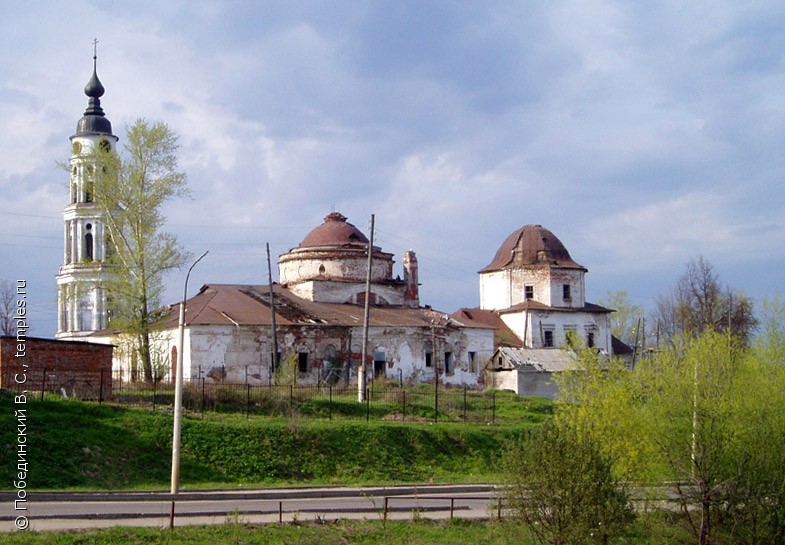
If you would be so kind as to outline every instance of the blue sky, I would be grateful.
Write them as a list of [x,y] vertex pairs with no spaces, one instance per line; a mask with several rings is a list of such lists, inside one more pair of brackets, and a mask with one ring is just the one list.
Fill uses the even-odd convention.
[[[67,175],[56,164],[69,156],[69,138],[87,104],[83,90],[92,69],[92,38],[99,38],[98,73],[107,91],[101,102],[122,143],[125,127],[139,117],[166,122],[181,138],[180,166],[187,173],[193,197],[167,205],[168,228],[196,255],[210,251],[191,276],[191,295],[202,283],[267,283],[265,242],[276,256],[294,247],[334,209],[367,233],[371,214],[376,214],[376,243],[396,255],[396,274],[401,274],[401,252],[414,248],[421,264],[421,301],[447,312],[479,304],[478,270],[490,262],[505,237],[524,224],[541,223],[563,241],[576,261],[587,267],[587,300],[598,301],[610,290],[627,290],[633,303],[652,308],[656,296],[672,287],[690,257],[704,255],[724,282],[758,299],[782,293],[785,250],[785,3],[773,1],[614,2],[610,1],[489,2],[459,1],[101,2],[74,0],[5,5],[0,27],[0,120],[0,278],[28,280],[33,336],[52,336],[55,328],[55,276],[62,261],[62,210],[68,200]],[[167,304],[180,299],[182,275],[168,276]]]

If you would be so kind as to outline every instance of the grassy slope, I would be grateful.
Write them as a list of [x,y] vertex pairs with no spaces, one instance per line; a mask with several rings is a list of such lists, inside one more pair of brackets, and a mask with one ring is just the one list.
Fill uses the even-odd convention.
[[[498,480],[495,462],[507,440],[522,433],[543,416],[541,407],[533,414],[521,412],[521,423],[498,426],[360,421],[290,420],[217,415],[206,419],[186,418],[183,425],[182,480],[184,486],[232,486],[243,484],[367,483],[477,481]],[[170,473],[172,415],[147,411],[61,400],[30,400],[27,405],[29,487],[37,489],[83,488],[102,489],[135,488],[168,488]],[[16,440],[13,400],[0,395],[0,437],[5,445],[14,445]],[[12,489],[16,460],[12,449],[3,449],[0,459],[1,489]]]
[[474,545],[480,543],[491,545],[524,544],[534,543],[526,538],[526,531],[519,527],[503,523],[489,524],[458,520],[446,523],[439,523],[422,520],[418,522],[389,522],[384,526],[378,521],[361,522],[357,521],[344,521],[323,525],[306,525],[302,524],[255,526],[234,523],[205,527],[181,527],[174,530],[145,528],[115,528],[107,530],[93,530],[81,532],[17,532],[0,538],[9,545],[74,545],[79,544],[106,545],[122,544],[127,545],[143,544],[148,545],[221,545],[225,544],[264,545],[280,544],[293,545],[305,544],[336,545],[356,544],[421,545],[431,544]]

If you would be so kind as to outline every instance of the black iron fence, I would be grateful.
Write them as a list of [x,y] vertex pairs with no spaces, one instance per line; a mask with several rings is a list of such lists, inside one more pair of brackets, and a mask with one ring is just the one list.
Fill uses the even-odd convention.
[[[312,385],[217,382],[207,378],[184,379],[183,390],[183,408],[186,413],[239,413],[248,416],[256,415],[289,417],[294,416],[329,419],[356,418],[397,421],[443,421],[496,423],[496,393],[480,391],[466,387],[453,387],[442,384],[411,384],[381,380],[372,381],[366,388],[363,401],[359,402],[357,384],[333,385],[323,383]],[[113,383],[111,402],[156,410],[171,410],[174,403],[175,388],[172,380],[162,380],[127,382],[116,379]]]

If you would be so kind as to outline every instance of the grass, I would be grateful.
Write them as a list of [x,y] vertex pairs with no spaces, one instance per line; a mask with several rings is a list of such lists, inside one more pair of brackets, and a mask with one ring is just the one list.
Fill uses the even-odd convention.
[[[130,528],[120,527],[79,531],[0,533],[0,543],[11,545],[114,545],[310,545],[426,545],[441,544],[462,545],[533,545],[537,543],[526,528],[512,520],[471,521],[456,519],[452,521],[432,521],[421,519],[409,521],[356,521],[342,520],[324,523],[298,523],[279,525],[252,525],[228,516],[224,525],[178,527],[173,530],[156,528]],[[611,540],[609,544],[644,545],[683,545],[691,542],[688,534],[670,522],[659,518],[637,521],[624,535]]]
[[[339,420],[331,421],[299,417],[273,418],[208,413],[206,418],[188,417],[183,420],[181,483],[187,488],[299,484],[382,484],[416,482],[494,482],[500,480],[497,461],[508,441],[519,437],[535,425],[530,417],[521,423],[492,426],[483,424]],[[44,400],[27,400],[28,487],[34,489],[167,489],[170,477],[172,414],[50,397]],[[8,446],[17,443],[13,398],[0,395],[0,437]],[[0,456],[0,489],[11,489],[16,471],[15,451],[5,448]]]
[[474,545],[478,544],[501,545],[527,543],[520,540],[525,530],[513,525],[498,523],[493,524],[457,520],[450,522],[434,522],[421,520],[416,522],[388,522],[384,525],[377,521],[339,521],[327,524],[297,524],[258,526],[235,522],[214,526],[179,527],[173,530],[148,528],[119,528],[72,532],[18,532],[0,537],[3,543],[11,545],[114,545],[120,543],[127,545],[195,545],[199,544],[222,545],[226,544],[261,545],[275,545],[279,544],[304,545],[358,544],[419,545],[431,544]]

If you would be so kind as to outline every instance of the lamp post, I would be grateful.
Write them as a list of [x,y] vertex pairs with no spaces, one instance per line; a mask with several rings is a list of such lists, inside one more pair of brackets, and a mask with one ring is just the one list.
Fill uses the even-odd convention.
[[197,263],[207,255],[208,251],[205,251],[189,268],[185,279],[183,295],[180,305],[179,313],[178,330],[177,358],[175,374],[174,422],[173,431],[172,461],[171,484],[170,494],[177,494],[179,490],[180,470],[180,451],[181,435],[182,403],[183,371],[185,312],[187,293],[188,280],[191,272]]

